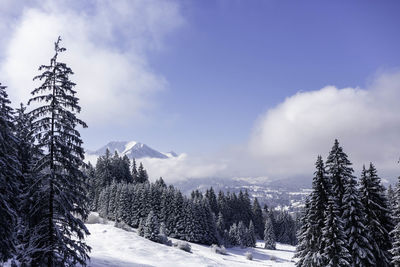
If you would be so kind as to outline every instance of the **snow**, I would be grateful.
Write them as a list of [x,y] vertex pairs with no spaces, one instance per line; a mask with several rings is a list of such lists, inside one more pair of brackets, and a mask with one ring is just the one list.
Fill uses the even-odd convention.
[[125,146],[125,148],[123,152],[122,151],[122,155],[124,155],[136,145],[138,143],[135,141],[132,141],[128,142]]
[[[169,266],[173,267],[210,266],[228,266],[232,267],[251,266],[269,266],[292,267],[296,265],[292,259],[295,249],[293,246],[277,244],[277,250],[266,250],[262,248],[263,242],[257,242],[257,248],[241,248],[237,247],[227,249],[227,255],[223,255],[214,253],[209,246],[190,243],[192,249],[192,253],[185,252],[175,247],[171,247],[150,241],[137,235],[136,230],[127,231],[114,227],[114,222],[104,222],[104,224],[99,223],[89,224],[86,225],[91,233],[86,240],[87,244],[92,247],[90,267],[102,267],[119,266],[123,267],[144,266]],[[245,252],[251,252],[253,256],[253,261],[246,259]],[[174,238],[171,242],[178,242]]]

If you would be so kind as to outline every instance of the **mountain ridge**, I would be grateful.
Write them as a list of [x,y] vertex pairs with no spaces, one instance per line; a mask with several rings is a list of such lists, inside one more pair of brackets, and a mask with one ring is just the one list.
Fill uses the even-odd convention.
[[119,155],[124,156],[126,155],[128,158],[133,159],[133,158],[137,159],[149,157],[150,158],[166,159],[179,156],[173,151],[163,153],[156,150],[147,145],[140,142],[134,141],[112,141],[98,149],[94,151],[88,151],[87,153],[91,155],[101,156],[105,154],[107,149],[112,153],[116,151]]

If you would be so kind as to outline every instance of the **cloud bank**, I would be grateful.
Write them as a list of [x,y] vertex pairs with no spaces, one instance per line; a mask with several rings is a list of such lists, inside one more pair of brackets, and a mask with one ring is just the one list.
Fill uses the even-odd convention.
[[357,176],[363,164],[367,164],[371,161],[375,163],[381,174],[389,176],[393,179],[400,173],[400,167],[397,161],[400,155],[400,72],[378,74],[366,88],[347,88],[339,89],[334,86],[327,86],[317,91],[300,92],[287,98],[277,106],[269,110],[258,119],[248,144],[249,155],[265,166],[261,169],[269,176],[285,177],[299,175],[307,175],[311,177],[314,170],[314,165],[317,155],[322,155],[325,159],[336,137],[353,163]]
[[0,32],[7,33],[8,40],[1,55],[0,70],[2,83],[8,86],[11,100],[15,103],[26,102],[32,89],[39,84],[32,83],[32,78],[38,74],[37,68],[42,64],[47,64],[53,53],[54,42],[60,34],[67,51],[60,59],[69,64],[76,74],[70,78],[77,83],[78,96],[81,100],[82,116],[92,127],[118,121],[122,122],[137,117],[143,116],[143,112],[152,105],[154,94],[168,86],[166,79],[152,70],[148,63],[148,52],[162,49],[165,37],[185,23],[176,2],[158,0],[142,1],[109,1],[54,1],[22,2],[18,5],[11,1],[7,1],[0,12],[9,15],[0,20]]

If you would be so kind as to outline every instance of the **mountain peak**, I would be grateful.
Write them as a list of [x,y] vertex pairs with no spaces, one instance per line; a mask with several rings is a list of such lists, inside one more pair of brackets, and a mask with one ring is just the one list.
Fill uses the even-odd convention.
[[135,141],[112,141],[107,144],[94,152],[94,154],[98,156],[104,155],[107,149],[112,153],[115,151],[122,156],[126,155],[131,159],[136,158],[134,159],[147,158],[145,157],[152,158],[157,158],[164,159],[172,157],[177,157],[178,155],[173,151],[166,153],[162,153],[150,147],[145,144]]

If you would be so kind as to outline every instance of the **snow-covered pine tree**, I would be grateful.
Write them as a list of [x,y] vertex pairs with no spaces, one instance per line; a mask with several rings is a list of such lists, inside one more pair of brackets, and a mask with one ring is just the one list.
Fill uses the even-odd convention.
[[30,242],[34,237],[34,228],[44,215],[44,211],[33,216],[30,211],[34,208],[33,203],[35,203],[35,193],[40,189],[34,181],[38,178],[38,174],[34,172],[34,165],[41,153],[34,144],[35,140],[33,135],[32,118],[25,112],[27,108],[22,105],[17,110],[14,123],[15,125],[15,131],[17,139],[17,155],[20,166],[19,186],[18,215],[17,245],[16,256],[21,265],[35,265],[31,260],[31,251],[29,246]]
[[132,164],[132,169],[131,173],[133,180],[133,181],[135,184],[138,180],[138,173],[136,163],[136,161],[133,157]]
[[18,189],[19,186],[17,182],[20,175],[20,168],[17,156],[17,152],[16,148],[17,144],[17,140],[13,133],[14,129],[13,120],[13,110],[9,105],[11,103],[6,92],[6,87],[0,84],[0,261],[6,261],[14,250],[14,237],[13,233],[15,229],[17,215]]
[[275,250],[276,248],[276,240],[273,225],[271,216],[273,215],[270,213],[268,213],[267,216],[266,223],[265,221],[264,239],[265,243],[264,248],[267,249],[271,249]]
[[[313,258],[316,253],[312,253],[312,244],[315,237],[312,236],[312,229],[311,224],[309,219],[310,205],[310,199],[308,196],[305,201],[305,206],[301,213],[300,220],[300,228],[297,233],[298,241],[296,248],[296,252],[294,258],[300,259],[296,262],[296,266],[300,267],[317,266],[321,266],[322,257],[321,259],[322,253],[317,255],[316,259],[320,259],[319,260],[318,264],[315,264]],[[268,249],[266,241],[265,246]],[[271,221],[268,223],[272,225]],[[268,229],[266,227],[265,231]]]
[[321,245],[324,249],[322,256],[323,260],[323,264],[319,266],[334,267],[344,267],[351,266],[351,256],[348,251],[346,247],[346,239],[345,234],[343,228],[343,222],[340,216],[340,212],[339,208],[337,204],[338,202],[335,196],[330,196],[328,200],[327,206],[325,214],[325,222],[322,231]]
[[377,263],[373,254],[373,249],[370,234],[365,225],[366,225],[364,208],[360,200],[360,195],[357,186],[357,182],[354,177],[350,177],[347,184],[345,186],[345,191],[343,197],[343,205],[344,205],[342,217],[344,224],[344,231],[347,239],[346,245],[351,256],[351,266],[358,267],[377,266]]
[[344,189],[348,182],[351,177],[355,177],[353,175],[354,170],[351,167],[352,163],[350,162],[346,153],[344,152],[337,139],[335,139],[334,144],[328,156],[326,163],[326,169],[330,182],[330,193],[336,196],[337,202],[339,208],[340,214],[338,215],[342,216],[343,210],[343,201]]
[[275,232],[277,241],[283,243],[288,244],[295,245],[297,241],[296,234],[295,224],[294,220],[291,216],[287,211],[280,211],[277,216],[276,221],[277,231]]
[[238,224],[236,234],[236,238],[238,245],[242,246],[240,247],[245,247],[247,246],[248,230],[243,221],[240,221]]
[[238,239],[237,237],[238,233],[238,228],[236,223],[235,223],[231,225],[228,234],[229,238],[227,243],[231,246],[236,246],[241,244],[239,242],[238,244]]
[[210,187],[209,191],[207,188],[205,195],[205,196],[208,200],[210,207],[213,213],[216,215],[219,213],[218,207],[217,198],[214,191],[213,187]]
[[160,227],[156,214],[152,211],[151,210],[147,217],[143,228],[143,236],[148,239],[152,241],[157,242],[159,241],[159,231]]
[[321,257],[324,248],[321,245],[322,228],[324,227],[324,222],[325,220],[324,213],[326,209],[329,192],[329,182],[327,178],[322,157],[318,156],[315,165],[316,169],[313,180],[312,188],[313,190],[310,197],[307,201],[304,213],[302,217],[302,225],[299,233],[298,234],[299,242],[297,248],[297,257],[301,259],[298,261],[297,266],[321,266]]
[[82,142],[76,126],[88,127],[85,123],[75,116],[81,111],[76,93],[72,88],[76,85],[68,79],[74,72],[65,64],[58,60],[59,54],[66,50],[60,44],[61,38],[59,37],[55,44],[55,54],[50,61],[50,65],[41,65],[38,70],[44,72],[33,79],[43,81],[42,85],[32,91],[33,96],[27,104],[37,102],[39,106],[30,112],[32,116],[38,146],[46,151],[37,164],[37,168],[43,175],[37,182],[41,184],[33,214],[46,210],[46,214],[36,226],[37,236],[35,242],[38,246],[36,251],[40,251],[38,258],[40,265],[46,264],[50,266],[73,266],[77,264],[86,265],[90,248],[82,239],[89,233],[82,220],[86,219],[89,211],[87,203],[85,177],[81,169],[84,164],[84,151],[81,146]]
[[184,239],[185,229],[185,217],[184,212],[185,200],[181,192],[176,190],[172,204],[173,211],[172,220],[173,218],[173,223],[172,227],[171,236],[172,237],[180,239]]
[[248,241],[246,245],[248,247],[255,247],[256,245],[256,239],[255,228],[253,222],[254,221],[250,221],[248,231]]
[[368,170],[363,167],[360,184],[361,184],[360,191],[361,197],[361,201],[365,209],[366,226],[372,238],[373,244],[373,252],[376,262],[383,267],[390,266],[391,259],[391,255],[389,251],[391,248],[391,242],[389,233],[393,230],[393,226],[388,207],[388,203],[385,192],[385,188],[381,185],[381,181],[373,164],[371,162]]
[[394,228],[391,232],[390,234],[392,238],[392,247],[391,251],[390,251],[393,256],[392,258],[392,262],[391,262],[393,266],[398,267],[400,266],[400,200],[400,177],[399,175],[397,184],[395,189],[393,198],[396,199],[395,204],[393,211],[393,215],[394,221],[396,224]]
[[223,216],[221,212],[219,212],[216,224],[217,230],[218,233],[220,238],[224,237],[223,236],[223,235],[225,228],[225,222]]
[[255,198],[253,202],[252,209],[252,220],[254,223],[255,230],[256,236],[257,237],[261,239],[263,239],[264,226],[262,210],[257,198]]
[[148,176],[147,172],[144,168],[142,163],[140,163],[138,170],[137,181],[135,182],[139,183],[143,183],[148,182]]
[[387,191],[388,207],[389,205],[390,210],[394,210],[397,204],[396,197],[395,191],[396,189],[394,191],[391,184],[389,184]]

